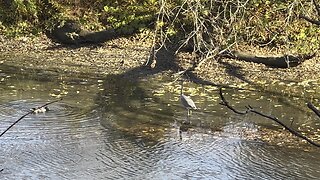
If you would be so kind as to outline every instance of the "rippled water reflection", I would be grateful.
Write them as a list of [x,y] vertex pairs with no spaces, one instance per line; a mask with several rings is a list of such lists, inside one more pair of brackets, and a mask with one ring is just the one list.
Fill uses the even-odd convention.
[[[187,114],[177,101],[178,91],[178,85],[169,87],[166,80],[145,76],[138,81],[122,76],[110,75],[106,77],[100,77],[90,78],[84,75],[72,75],[49,72],[20,70],[19,68],[2,66],[1,73],[2,80],[0,86],[0,128],[1,132],[13,122],[27,112],[30,108],[40,106],[57,97],[64,97],[64,100],[50,105],[50,111],[42,114],[33,114],[26,117],[0,138],[0,166],[3,170],[0,174],[0,179],[317,179],[320,175],[320,154],[318,150],[312,147],[307,151],[300,148],[272,145],[260,141],[255,138],[248,138],[246,134],[254,134],[258,132],[258,126],[265,126],[275,130],[279,128],[269,121],[257,116],[239,116],[221,107],[218,103],[218,95],[216,89],[187,84],[186,93],[191,94],[201,110],[193,113],[190,120],[192,124],[185,124]],[[295,106],[300,100],[283,98],[252,92],[238,92],[237,97],[232,95],[237,91],[226,91],[226,97],[239,107],[248,103],[257,108],[261,107],[261,111],[286,119],[295,118],[293,125],[305,124],[317,130],[319,124],[315,120],[315,116],[299,106]],[[309,147],[309,145],[298,144],[297,146]]]

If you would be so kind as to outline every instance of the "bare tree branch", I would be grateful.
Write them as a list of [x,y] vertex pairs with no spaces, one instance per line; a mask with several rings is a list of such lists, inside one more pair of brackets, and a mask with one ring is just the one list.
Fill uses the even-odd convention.
[[219,93],[222,101],[220,104],[225,106],[234,112],[242,115],[247,114],[251,112],[253,113],[261,116],[274,121],[283,127],[291,133],[296,136],[302,139],[303,139],[309,143],[317,147],[320,147],[320,144],[317,143],[308,138],[295,130],[286,125],[278,119],[279,118],[274,117],[264,114],[261,112],[254,110],[250,105],[248,106],[246,111],[244,112],[239,111],[232,107],[224,97],[222,91],[221,87]]
[[244,115],[248,113],[249,113],[248,108],[247,111],[239,111],[234,108],[230,105],[229,105],[228,101],[226,101],[224,97],[222,92],[222,88],[220,88],[219,91],[220,97],[222,101],[223,102],[218,103],[220,104],[227,107],[228,108],[234,112],[238,114]]
[[0,138],[2,136],[10,129],[21,120],[28,115],[33,113],[37,110],[47,106],[48,105],[50,105],[51,104],[62,100],[62,98],[58,100],[52,101],[41,106],[33,109],[34,110],[31,110],[27,113],[22,116],[12,124],[4,131],[0,134]]
[[310,102],[308,102],[307,105],[307,107],[311,109],[319,118],[320,116],[320,111]]
[[320,26],[320,21],[312,19],[308,17],[303,15],[299,15],[300,18],[304,19],[309,22],[313,24],[315,24],[319,26]]

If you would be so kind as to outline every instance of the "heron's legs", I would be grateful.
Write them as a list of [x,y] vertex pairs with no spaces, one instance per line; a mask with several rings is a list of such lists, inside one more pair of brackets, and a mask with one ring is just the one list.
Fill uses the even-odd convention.
[[188,108],[187,110],[187,114],[188,118],[192,113],[192,110]]

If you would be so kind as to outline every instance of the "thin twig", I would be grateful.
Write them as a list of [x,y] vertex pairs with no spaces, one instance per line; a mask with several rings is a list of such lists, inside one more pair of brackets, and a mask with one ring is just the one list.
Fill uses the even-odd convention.
[[0,134],[0,138],[2,136],[10,129],[21,120],[28,115],[33,113],[37,110],[41,108],[45,107],[51,104],[62,100],[62,97],[61,99],[50,102],[43,105],[32,110],[31,110],[27,113],[22,116],[12,124],[4,131]]
[[224,97],[222,91],[221,87],[219,93],[222,101],[220,104],[225,106],[234,112],[238,114],[239,114],[243,115],[248,113],[251,112],[253,113],[261,116],[274,121],[283,127],[291,133],[296,136],[307,141],[309,143],[317,147],[320,147],[320,144],[317,143],[308,138],[295,130],[286,125],[278,119],[278,118],[267,115],[253,109],[250,105],[248,106],[246,111],[244,112],[239,111],[232,107]]
[[316,1],[317,0],[313,0],[313,3],[316,9],[318,16],[320,16],[320,8]]
[[218,103],[220,104],[227,107],[228,108],[234,112],[238,114],[244,115],[248,113],[248,111],[239,111],[234,108],[230,105],[229,104],[224,97],[222,92],[222,88],[220,88],[219,91],[220,97],[222,101],[223,102]]
[[320,26],[320,21],[315,20],[303,15],[299,15],[300,18],[304,19],[309,22],[313,24],[315,24],[319,26]]
[[307,105],[307,107],[311,109],[319,118],[320,116],[320,111],[310,102],[308,102]]
[[305,140],[309,143],[317,147],[320,147],[320,144],[317,143],[308,138],[300,133],[289,127],[283,123],[278,119],[275,117],[269,116],[257,111],[253,109],[250,111],[252,112],[259,115],[272,120],[276,122],[282,126],[287,130],[293,134],[294,135],[300,138]]

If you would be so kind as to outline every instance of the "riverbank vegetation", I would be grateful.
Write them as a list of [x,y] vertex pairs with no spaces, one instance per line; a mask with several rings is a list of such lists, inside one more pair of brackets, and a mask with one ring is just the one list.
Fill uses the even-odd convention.
[[320,31],[317,26],[313,25],[305,20],[300,15],[306,16],[312,18],[316,17],[317,13],[315,6],[315,1],[302,1],[298,0],[282,1],[263,1],[259,0],[249,1],[242,0],[228,1],[198,0],[189,1],[185,0],[163,0],[159,1],[151,0],[135,0],[127,1],[121,0],[75,1],[47,0],[43,1],[35,0],[17,0],[9,1],[5,0],[0,3],[0,31],[8,36],[37,35],[42,32],[49,31],[57,24],[65,20],[74,20],[81,24],[86,30],[97,31],[110,28],[122,28],[121,30],[130,33],[140,32],[147,29],[151,31],[156,31],[157,41],[164,43],[169,41],[178,44],[178,48],[184,47],[191,48],[200,55],[206,57],[214,55],[224,49],[245,44],[258,47],[277,48],[279,51],[293,53],[311,53],[319,49],[319,42],[318,35]]

